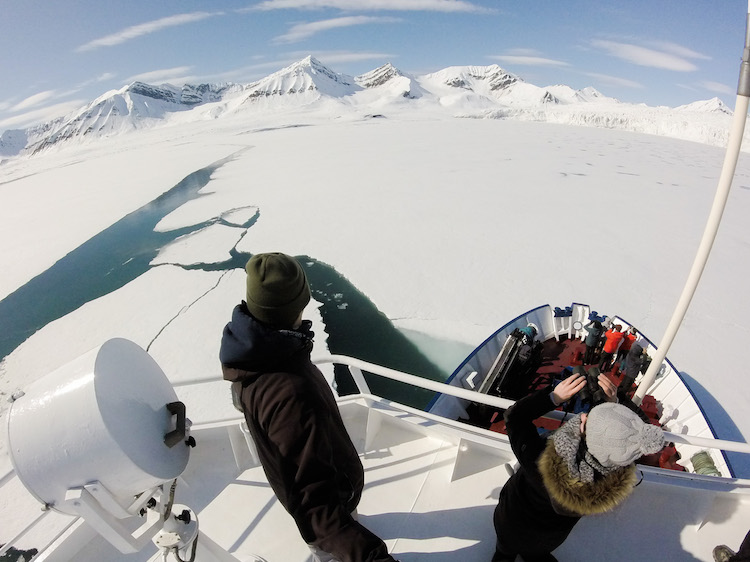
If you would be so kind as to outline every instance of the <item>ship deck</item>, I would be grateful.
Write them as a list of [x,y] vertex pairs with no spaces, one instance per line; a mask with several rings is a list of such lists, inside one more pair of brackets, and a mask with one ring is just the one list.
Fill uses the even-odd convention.
[[[489,561],[496,541],[491,518],[500,490],[516,467],[505,435],[446,419],[367,395],[343,397],[339,402],[345,423],[359,452],[365,469],[366,485],[358,511],[360,522],[384,539],[394,557],[404,562]],[[587,559],[626,560],[711,560],[711,549],[717,544],[739,545],[750,521],[750,482],[694,476],[676,478],[673,471],[642,467],[641,481],[628,501],[607,515],[584,518],[555,554],[560,560],[579,560],[584,544]],[[310,555],[293,522],[275,498],[241,431],[241,419],[234,422],[193,427],[198,444],[177,486],[175,501],[196,511],[200,525],[197,561],[278,562],[309,562]],[[151,542],[139,553],[121,555],[81,519],[61,537],[67,548],[50,550],[38,560],[98,560],[138,562],[162,560]]]
[[[551,384],[570,374],[573,367],[582,366],[587,369],[598,364],[598,355],[593,364],[584,364],[585,344],[579,339],[571,339],[564,336],[559,339],[551,338],[542,343],[541,365],[523,381],[524,394],[528,394]],[[467,408],[468,417],[464,421],[474,425],[505,434],[505,424],[502,409],[474,405]],[[679,457],[672,448],[665,448],[665,455],[656,454],[641,458],[639,464],[684,471],[684,467],[676,462]],[[660,425],[659,421],[661,405],[653,396],[647,395],[644,399],[641,409],[653,424]],[[620,363],[613,362],[610,369],[603,372],[616,386],[621,383],[624,374],[620,372]],[[546,418],[540,418],[534,422],[540,429],[553,431],[564,422]],[[636,388],[634,385],[628,394],[631,398]]]

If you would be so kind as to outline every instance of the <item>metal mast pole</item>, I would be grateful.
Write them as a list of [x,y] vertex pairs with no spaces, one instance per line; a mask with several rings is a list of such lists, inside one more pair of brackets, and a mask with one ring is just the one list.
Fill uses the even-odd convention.
[[742,58],[735,110],[726,153],[713,204],[693,265],[682,293],[668,326],[649,367],[632,400],[639,405],[646,393],[653,383],[681,324],[686,313],[706,264],[717,233],[728,196],[740,151],[750,99],[750,0],[746,20],[746,29],[745,46]]

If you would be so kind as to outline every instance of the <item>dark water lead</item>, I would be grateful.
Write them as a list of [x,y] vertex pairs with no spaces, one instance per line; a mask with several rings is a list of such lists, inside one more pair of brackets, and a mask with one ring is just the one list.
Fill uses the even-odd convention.
[[[0,361],[36,331],[75,310],[87,302],[117,290],[149,270],[159,250],[179,237],[199,230],[222,220],[218,219],[169,232],[155,232],[154,228],[161,219],[188,201],[200,197],[199,190],[209,183],[212,173],[236,157],[237,153],[187,176],[175,186],[148,204],[129,214],[80,246],[0,302]],[[314,298],[322,303],[321,312],[328,334],[328,345],[331,353],[347,355],[370,362],[437,380],[443,380],[446,374],[419,351],[377,308],[371,301],[331,266],[307,256],[298,256],[299,260],[305,267]],[[367,373],[367,381],[374,393],[420,408],[424,407],[432,397],[432,393]],[[221,263],[184,266],[189,270],[224,271],[242,269],[251,255],[231,249],[229,260]],[[346,394],[356,391],[346,369],[336,367],[335,372],[340,394]],[[250,228],[259,218],[257,213],[241,227]],[[226,311],[228,320],[232,311]]]
[[[446,374],[424,355],[419,350],[370,300],[332,267],[307,256],[298,256],[299,261],[305,265],[313,297],[322,304],[321,315],[328,332],[328,343],[331,353],[351,356],[375,364],[439,381],[445,380]],[[382,377],[365,373],[366,380],[373,393],[420,409],[425,408],[435,393]],[[339,394],[357,392],[346,368],[336,367],[335,371]]]
[[[418,375],[433,380],[444,381],[447,374],[427,358],[402,332],[398,330],[382,312],[344,276],[331,266],[308,256],[295,256],[305,269],[313,298],[322,304],[320,311],[327,332],[328,348],[332,354],[346,355],[389,368]],[[434,393],[369,373],[364,374],[372,393],[421,409],[429,403]],[[185,268],[209,271],[242,269],[253,254],[239,252],[234,249],[230,251],[231,258],[225,262],[213,264],[196,264]],[[339,393],[343,395],[358,392],[346,367],[336,366],[334,370]],[[327,334],[317,334],[316,340],[321,341]],[[243,296],[238,294],[238,302]],[[231,314],[227,310],[227,320]]]
[[199,190],[208,184],[213,172],[237,156],[239,152],[190,174],[172,188],[151,202],[127,215],[62,258],[51,267],[0,301],[0,361],[35,332],[47,324],[66,315],[88,302],[121,288],[147,271],[160,249],[180,236],[204,228],[207,223],[163,233],[153,231],[161,219],[188,201],[200,197]]

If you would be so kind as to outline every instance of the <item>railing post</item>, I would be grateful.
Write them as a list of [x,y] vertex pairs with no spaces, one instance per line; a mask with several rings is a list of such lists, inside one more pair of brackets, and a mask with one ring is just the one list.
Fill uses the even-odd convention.
[[370,394],[371,392],[367,383],[364,377],[362,370],[358,368],[353,366],[349,366],[349,370],[356,385],[361,393]]

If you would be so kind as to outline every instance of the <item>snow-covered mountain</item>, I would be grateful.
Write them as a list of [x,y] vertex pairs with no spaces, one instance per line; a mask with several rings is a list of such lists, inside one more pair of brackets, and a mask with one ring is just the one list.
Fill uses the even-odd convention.
[[137,81],[119,90],[107,92],[70,116],[47,123],[26,130],[27,143],[25,147],[29,152],[36,152],[70,139],[79,138],[108,136],[158,124],[166,120],[170,114],[189,110],[203,104],[221,101],[225,96],[241,90],[241,86],[221,84],[184,85],[181,89],[170,85],[154,86]]
[[591,102],[609,101],[616,103],[621,103],[613,98],[608,98],[592,87],[587,87],[581,90],[574,90],[570,87],[565,85],[548,86],[546,89],[550,94],[555,96],[559,102],[568,103]]
[[309,56],[304,59],[245,87],[245,101],[252,101],[259,98],[294,96],[298,103],[302,104],[311,102],[323,96],[338,97],[349,95],[359,88],[351,77],[333,72],[313,57]]
[[697,111],[708,113],[721,113],[729,115],[733,114],[732,110],[718,98],[714,97],[712,99],[694,102],[693,103],[676,107],[675,110],[684,112]]
[[425,87],[440,95],[444,102],[447,97],[461,97],[467,99],[474,99],[481,102],[489,100],[508,106],[518,105],[525,106],[536,106],[543,104],[560,102],[549,91],[525,82],[521,79],[496,65],[482,67],[478,66],[450,67],[423,77],[421,81]]
[[[420,111],[425,109],[447,112],[456,117],[520,119],[633,130],[719,144],[725,141],[726,117],[732,112],[717,98],[672,109],[622,103],[591,88],[577,90],[565,85],[541,87],[529,83],[497,66],[455,66],[421,76],[411,76],[388,64],[356,77],[334,72],[311,55],[252,84],[210,84],[175,86],[168,84],[157,86],[137,82],[106,93],[72,114],[27,129],[5,131],[0,138],[0,155],[30,154],[72,142],[81,142],[179,122],[215,119],[239,114],[252,116],[252,112],[309,110],[318,104],[354,115],[386,114],[388,110]],[[716,129],[703,122],[699,132],[683,116],[687,112],[718,119]]]
[[381,86],[393,80],[399,80],[405,76],[396,68],[390,63],[388,63],[372,71],[359,76],[354,79],[357,84],[363,88],[369,88]]

